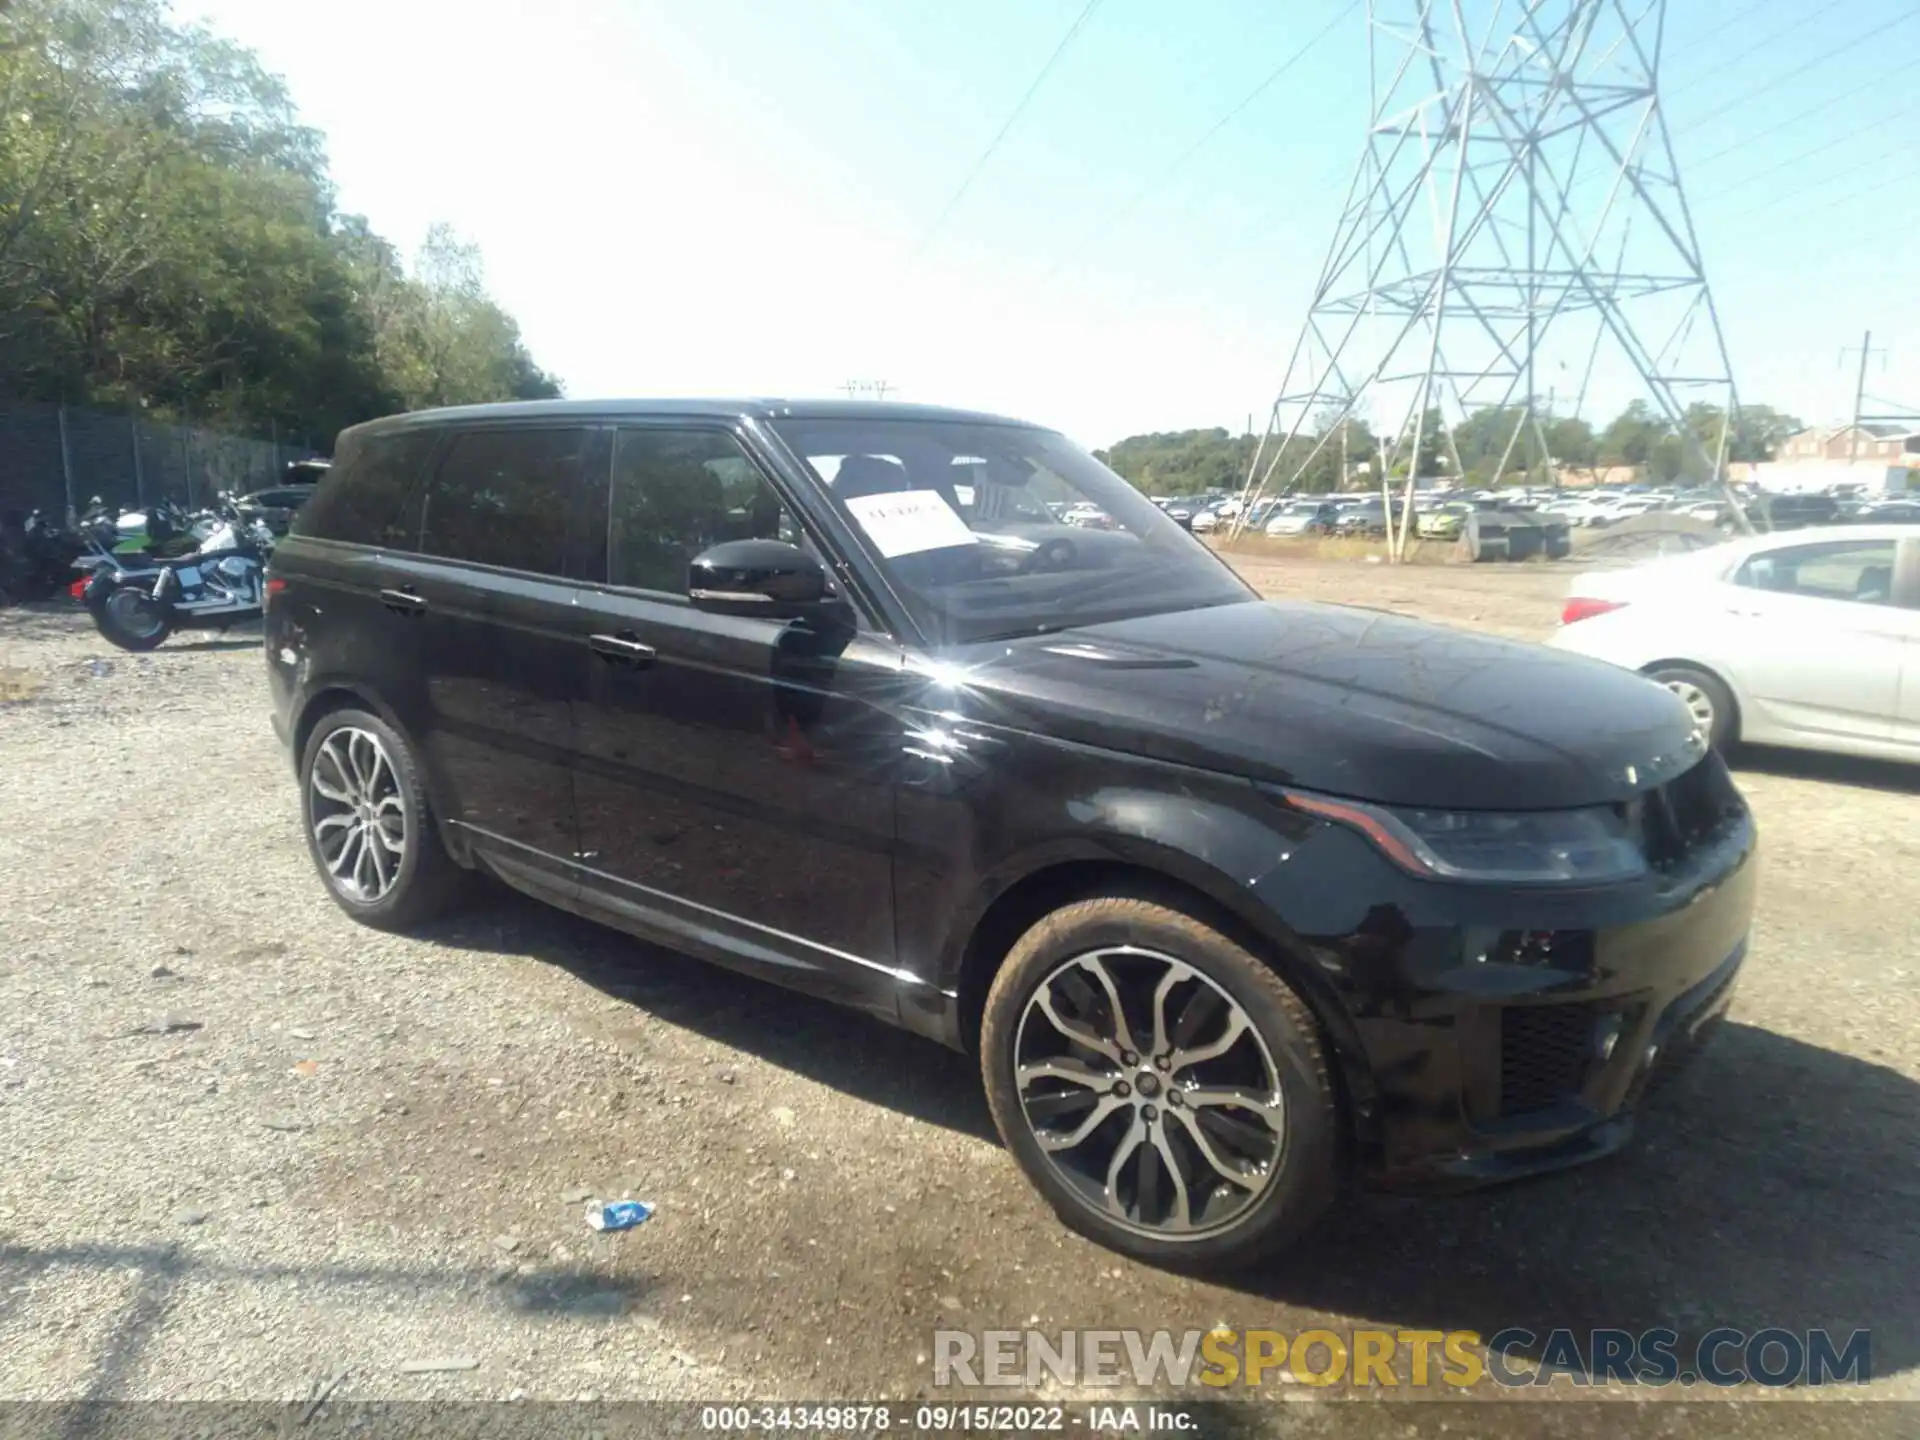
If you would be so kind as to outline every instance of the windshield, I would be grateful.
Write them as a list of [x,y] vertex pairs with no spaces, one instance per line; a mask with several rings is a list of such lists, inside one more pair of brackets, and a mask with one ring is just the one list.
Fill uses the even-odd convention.
[[1141,493],[1059,434],[1018,426],[902,419],[780,420],[773,427],[843,506],[929,634],[945,644],[1040,633],[1123,618],[1234,603],[1256,598],[1231,570]]

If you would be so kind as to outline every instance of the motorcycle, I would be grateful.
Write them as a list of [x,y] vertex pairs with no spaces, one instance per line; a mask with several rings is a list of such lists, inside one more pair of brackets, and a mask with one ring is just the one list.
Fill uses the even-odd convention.
[[49,519],[37,508],[22,518],[14,511],[0,521],[0,595],[13,602],[47,599],[66,589],[74,558],[83,548],[81,537]]
[[[272,537],[259,522],[244,521],[227,496],[204,516],[164,515],[158,528],[172,534],[153,535],[154,511],[135,517],[123,516],[110,525],[95,521],[86,532],[90,554],[73,563],[90,572],[72,584],[71,594],[87,608],[102,636],[120,649],[137,652],[153,650],[180,629],[226,629],[261,617],[264,598],[264,568]],[[136,534],[145,534],[150,545],[164,546],[183,533],[197,543],[182,553],[161,556],[148,549],[127,548]]]

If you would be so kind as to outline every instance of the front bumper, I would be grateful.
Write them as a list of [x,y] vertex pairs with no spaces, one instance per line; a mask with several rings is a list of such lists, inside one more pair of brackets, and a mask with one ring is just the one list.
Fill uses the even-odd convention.
[[[1462,1124],[1459,1144],[1449,1153],[1432,1153],[1378,1168],[1370,1179],[1380,1188],[1436,1192],[1471,1189],[1572,1167],[1616,1152],[1632,1139],[1638,1102],[1648,1089],[1679,1072],[1696,1056],[1725,1017],[1745,954],[1745,942],[1703,981],[1656,1009],[1647,1005],[1602,1006],[1593,1017],[1596,1027],[1610,1014],[1625,1013],[1629,1021],[1605,1059],[1591,1051],[1579,1062],[1570,1043],[1566,1061],[1532,1050],[1525,1063],[1550,1070],[1560,1064],[1581,1075],[1551,1106],[1518,1114],[1503,1124]],[[1515,1058],[1502,1051],[1503,1069],[1513,1065]],[[1645,1019],[1637,1028],[1631,1021],[1637,1009]]]
[[1567,1167],[1617,1150],[1631,1137],[1636,1109],[1649,1086],[1687,1063],[1724,1017],[1747,954],[1757,870],[1757,843],[1750,816],[1687,861],[1688,870],[1630,886],[1551,892],[1406,881],[1359,836],[1328,836],[1334,851],[1316,856],[1371,899],[1355,924],[1352,901],[1329,901],[1347,917],[1300,928],[1328,994],[1365,1176],[1376,1187],[1404,1190],[1463,1189]]

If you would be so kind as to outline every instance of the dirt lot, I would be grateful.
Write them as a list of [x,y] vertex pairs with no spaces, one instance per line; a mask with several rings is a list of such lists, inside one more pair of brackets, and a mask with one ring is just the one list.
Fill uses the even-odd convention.
[[[1359,1199],[1292,1262],[1227,1286],[1118,1261],[1055,1224],[996,1143],[969,1063],[881,1025],[647,948],[501,893],[427,937],[392,939],[351,925],[308,871],[288,768],[267,729],[257,641],[174,642],[148,658],[114,653],[71,613],[0,615],[0,1396],[290,1398],[345,1370],[336,1397],[910,1397],[927,1392],[935,1328],[1466,1327],[1629,1326],[1871,1329],[1876,1395],[1920,1398],[1920,772],[1768,754],[1739,766],[1768,843],[1755,947],[1729,1026],[1698,1065],[1651,1106],[1639,1144],[1619,1159],[1545,1182],[1444,1202]],[[1528,637],[1552,625],[1564,570],[1256,562],[1246,570],[1268,593],[1342,599]],[[654,1200],[660,1213],[637,1232],[596,1236],[581,1221],[585,1195]],[[412,1360],[453,1360],[472,1368],[402,1374]]]

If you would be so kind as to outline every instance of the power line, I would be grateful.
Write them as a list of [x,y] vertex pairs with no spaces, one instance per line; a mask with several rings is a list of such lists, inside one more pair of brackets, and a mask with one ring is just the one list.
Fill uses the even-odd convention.
[[[1854,4],[1857,0],[1829,0],[1828,4],[1804,16],[1743,49],[1723,58],[1720,62],[1697,74],[1673,90],[1674,96],[1695,89],[1704,80],[1731,68],[1752,55],[1844,4]],[[1716,29],[1724,33],[1730,33],[1730,27],[1747,16],[1772,4],[1774,0],[1761,0],[1734,15],[1716,23]]]
[[1713,191],[1708,192],[1708,197],[1730,193],[1831,150],[1891,121],[1902,118],[1920,109],[1920,100],[1899,109],[1884,113],[1868,124],[1857,127],[1814,147]]
[[[1911,22],[1920,12],[1907,11],[1808,60],[1801,62],[1788,72],[1767,84],[1775,84],[1794,79],[1803,74],[1899,25]],[[1763,89],[1763,85],[1737,95],[1725,103],[1692,120],[1688,125],[1689,129],[1695,128],[1748,102]]]
[[918,260],[957,208],[1010,133],[1082,29],[1103,0],[1088,0],[998,130],[925,232],[909,257],[909,266]]
[[[1822,191],[1863,172],[1884,165],[1888,160],[1911,154],[1911,142],[1902,142],[1891,149],[1883,151],[1844,169],[1829,174],[1794,193],[1798,200],[1811,192]],[[1770,199],[1730,214],[1714,216],[1716,223],[1723,225],[1767,211],[1778,210],[1778,199]],[[1920,177],[1920,173],[1910,169],[1903,171],[1894,171],[1884,177],[1895,184],[1905,180]],[[1868,237],[1883,242],[1887,239],[1884,232]],[[1830,239],[1821,232],[1814,232],[1817,238]]]
[[1691,163],[1696,167],[1702,167],[1733,154],[1759,139],[1800,123],[1842,102],[1871,89],[1884,89],[1886,84],[1884,76],[1875,76],[1814,106],[1759,130],[1746,133],[1737,141]]
[[1079,245],[1049,271],[1046,278],[1051,279],[1081,254],[1107,235],[1131,214],[1145,198],[1159,188],[1228,126],[1249,108],[1352,14],[1360,8],[1360,0],[1352,0],[1302,46],[1261,80],[1254,88],[1173,161],[1090,232]]

